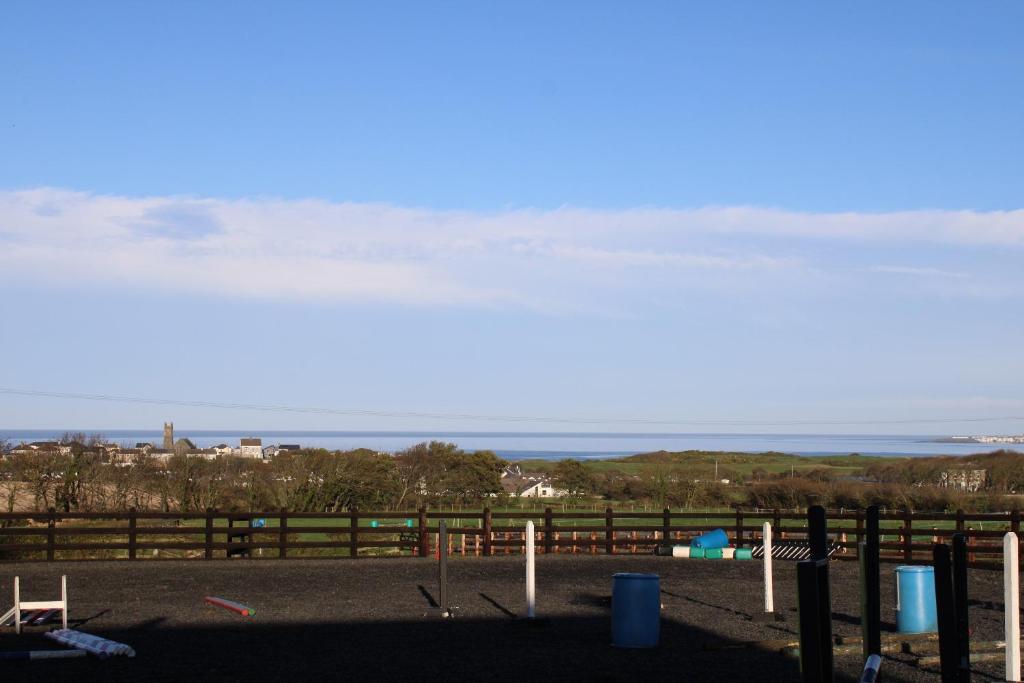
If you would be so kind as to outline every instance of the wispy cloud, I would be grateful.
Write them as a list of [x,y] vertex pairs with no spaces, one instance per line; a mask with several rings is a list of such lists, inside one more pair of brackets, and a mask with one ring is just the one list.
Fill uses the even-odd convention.
[[937,268],[929,267],[897,266],[878,265],[867,269],[871,272],[918,277],[936,277],[941,278],[964,279],[970,277],[968,273],[957,271],[950,271]]
[[[441,211],[372,204],[266,198],[128,197],[41,188],[0,193],[0,275],[67,283],[90,283],[269,299],[347,301],[386,301],[419,305],[565,307],[573,289],[636,287],[644,279],[628,276],[643,271],[661,288],[739,282],[753,275],[762,282],[796,272],[813,273],[815,266],[794,243],[853,242],[1024,248],[1024,212],[923,211],[879,214],[790,212],[774,209],[716,207],[687,210],[649,208],[609,211],[570,208],[487,212]],[[966,274],[927,266],[876,266],[872,271],[895,274],[959,278]]]

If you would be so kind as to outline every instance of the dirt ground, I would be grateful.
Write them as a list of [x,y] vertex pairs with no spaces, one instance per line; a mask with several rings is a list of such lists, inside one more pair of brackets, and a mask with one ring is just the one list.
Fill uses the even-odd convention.
[[[453,619],[443,619],[427,612],[438,599],[437,561],[428,559],[158,561],[0,564],[0,612],[10,606],[13,576],[20,575],[24,599],[54,599],[59,593],[59,575],[68,575],[72,627],[132,645],[138,657],[0,663],[0,679],[10,681],[46,676],[46,680],[197,680],[277,681],[291,677],[370,680],[626,681],[639,680],[697,680],[798,681],[797,661],[777,652],[743,646],[743,642],[796,638],[795,563],[775,561],[776,607],[785,620],[772,623],[751,618],[763,609],[761,562],[686,560],[645,556],[554,555],[537,557],[538,624],[518,618],[524,610],[524,566],[523,557],[455,558],[449,563],[449,602],[457,608]],[[626,650],[610,647],[611,576],[617,572],[646,572],[660,574],[663,604],[661,644],[653,650]],[[1002,577],[1000,572],[971,571],[971,621],[975,641],[1002,638]],[[857,563],[832,563],[833,628],[836,634],[859,634]],[[910,655],[890,655],[882,666],[887,681],[938,681],[938,671],[917,669]],[[19,637],[10,628],[0,630],[0,650],[61,649],[41,634],[50,627],[31,627]],[[248,618],[202,604],[205,595],[223,596],[254,607],[256,615]],[[883,629],[894,629],[892,565],[883,565]],[[858,680],[860,654],[837,657],[837,680]],[[1001,662],[976,669],[975,680],[1000,680]]]

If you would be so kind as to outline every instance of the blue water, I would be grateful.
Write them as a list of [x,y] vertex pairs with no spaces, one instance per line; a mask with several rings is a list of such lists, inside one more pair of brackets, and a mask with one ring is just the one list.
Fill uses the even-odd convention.
[[[693,450],[755,452],[775,451],[803,455],[828,455],[843,454],[924,456],[929,455],[962,455],[995,450],[999,447],[988,444],[936,443],[940,435],[844,435],[810,434],[631,433],[509,432],[279,431],[191,430],[176,427],[175,438],[188,437],[201,448],[223,443],[237,446],[241,437],[262,437],[264,445],[287,444],[334,449],[368,448],[380,451],[393,452],[421,442],[434,440],[452,442],[467,450],[489,449],[508,459],[606,458],[660,450],[676,451]],[[142,440],[160,445],[163,433],[159,430],[125,430],[83,429],[85,434],[100,433],[109,441],[130,446]],[[55,439],[66,430],[30,430],[0,429],[0,438],[13,443]]]

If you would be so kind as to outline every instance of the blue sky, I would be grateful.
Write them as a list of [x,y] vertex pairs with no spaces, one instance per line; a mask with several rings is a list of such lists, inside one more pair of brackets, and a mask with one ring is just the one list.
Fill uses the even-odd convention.
[[[0,23],[0,295],[2,386],[57,391],[393,411],[612,418],[863,421],[834,431],[1022,432],[1024,421],[892,425],[884,421],[1022,416],[1024,188],[1024,48],[1015,32],[1024,15],[1020,3],[823,6],[812,3],[447,3],[431,4],[251,3],[38,3],[5,4]],[[168,419],[190,428],[504,429],[505,423],[276,414],[97,403],[0,395],[0,427],[149,427]]]

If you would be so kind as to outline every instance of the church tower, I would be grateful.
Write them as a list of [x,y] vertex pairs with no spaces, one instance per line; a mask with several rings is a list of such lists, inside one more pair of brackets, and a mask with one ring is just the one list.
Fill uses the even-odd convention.
[[170,450],[174,448],[173,427],[173,422],[168,423],[164,423],[163,432],[163,449]]

